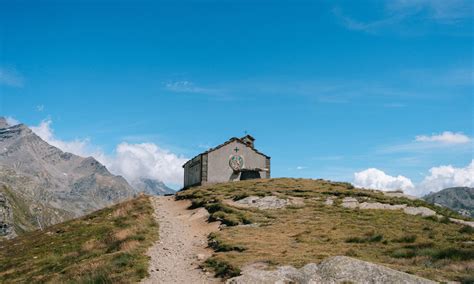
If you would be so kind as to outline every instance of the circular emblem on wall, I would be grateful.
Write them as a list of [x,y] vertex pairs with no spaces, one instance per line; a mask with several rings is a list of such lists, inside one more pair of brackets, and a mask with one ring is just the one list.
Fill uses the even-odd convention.
[[231,155],[229,159],[229,165],[232,169],[234,171],[238,171],[242,169],[244,164],[244,160],[242,156],[238,155]]

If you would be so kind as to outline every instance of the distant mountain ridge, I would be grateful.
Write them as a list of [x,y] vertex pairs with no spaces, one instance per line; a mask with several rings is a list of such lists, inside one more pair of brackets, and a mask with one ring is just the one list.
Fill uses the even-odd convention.
[[11,237],[18,233],[39,227],[54,224],[75,217],[79,216],[132,197],[138,192],[129,185],[123,177],[111,174],[106,167],[91,157],[85,158],[69,153],[64,152],[44,141],[25,125],[21,124],[9,126],[5,118],[0,118],[0,202],[0,221],[0,233]]
[[435,193],[430,193],[422,198],[426,201],[434,204],[438,204],[456,211],[466,216],[474,217],[474,188],[470,187],[453,187],[451,188],[447,188]]
[[158,180],[149,178],[141,178],[132,182],[131,181],[132,188],[133,186],[136,191],[146,194],[151,195],[158,195],[173,194],[177,192],[168,187],[162,182]]

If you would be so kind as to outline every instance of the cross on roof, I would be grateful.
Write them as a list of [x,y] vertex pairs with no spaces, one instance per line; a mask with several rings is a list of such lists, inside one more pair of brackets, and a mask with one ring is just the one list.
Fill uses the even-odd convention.
[[236,147],[234,150],[236,153],[240,150]]

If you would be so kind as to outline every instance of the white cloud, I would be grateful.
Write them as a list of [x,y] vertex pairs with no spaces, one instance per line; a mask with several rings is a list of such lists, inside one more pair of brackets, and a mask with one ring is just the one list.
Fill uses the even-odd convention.
[[0,66],[0,85],[3,85],[13,87],[23,87],[24,81],[23,77],[14,69],[10,68],[1,68]]
[[39,112],[43,112],[44,110],[44,105],[38,105],[37,107],[36,105],[36,110]]
[[296,170],[303,170],[307,168],[308,167],[302,166],[298,166],[297,165]]
[[84,156],[90,156],[91,154],[89,139],[76,139],[71,141],[67,141],[61,140],[55,137],[53,128],[51,128],[52,120],[46,119],[41,122],[38,126],[34,126],[30,127],[32,131],[44,140],[53,146],[57,147],[63,151],[72,153],[77,155]]
[[425,177],[424,179],[417,188],[416,194],[421,196],[426,194],[430,192],[436,192],[446,188],[453,187],[461,186],[474,187],[474,159],[466,167],[460,168],[453,167],[452,165],[448,165],[436,167],[429,169],[430,175]]
[[182,165],[188,160],[175,154],[152,143],[130,144],[126,143],[122,143],[117,146],[115,156],[108,162],[106,164],[112,172],[117,173],[124,176],[127,180],[132,181],[142,177],[158,179],[166,183],[177,184],[181,184],[183,180],[183,170]]
[[417,196],[423,196],[431,192],[437,192],[443,189],[451,187],[474,187],[474,159],[465,167],[458,168],[448,165],[433,167],[429,170],[429,175],[425,176],[423,180],[415,186],[410,179],[400,175],[396,177],[388,175],[379,169],[371,168],[354,174],[354,180],[353,184],[358,187],[370,188],[384,190],[402,189],[405,193]]
[[416,136],[415,141],[418,142],[431,142],[447,144],[463,144],[468,143],[472,140],[470,138],[462,133],[455,133],[448,131],[446,131],[440,134],[434,134],[430,136],[422,135]]
[[177,185],[181,185],[183,181],[183,171],[182,166],[188,159],[177,155],[152,143],[142,143],[138,144],[120,143],[116,148],[115,153],[111,155],[107,155],[97,147],[91,144],[89,139],[78,139],[70,141],[65,141],[55,137],[53,129],[51,127],[52,121],[48,119],[43,121],[38,126],[30,127],[34,132],[44,140],[50,144],[64,151],[72,153],[81,156],[92,156],[102,163],[114,174],[121,175],[131,183],[135,180],[143,177],[157,179],[167,184]]
[[382,154],[393,153],[401,153],[405,152],[418,153],[432,153],[441,149],[445,151],[467,152],[472,153],[472,138],[460,132],[445,131],[440,134],[424,135],[419,135],[411,142],[403,144],[399,144],[384,146],[377,149],[377,152]]
[[20,122],[14,118],[12,117],[5,117],[6,121],[9,126],[13,126],[19,124],[20,124]]
[[190,81],[184,80],[182,81],[177,81],[169,82],[165,84],[165,88],[170,91],[180,93],[190,93],[209,94],[217,94],[218,90],[214,89],[197,86],[192,82]]
[[395,177],[396,176],[391,176],[380,170],[375,168],[370,168],[363,171],[354,173],[354,180],[353,184],[358,187],[369,188],[381,190],[386,191],[392,190],[396,190],[400,189],[404,191],[411,191],[414,187],[412,181],[408,178],[400,175]]

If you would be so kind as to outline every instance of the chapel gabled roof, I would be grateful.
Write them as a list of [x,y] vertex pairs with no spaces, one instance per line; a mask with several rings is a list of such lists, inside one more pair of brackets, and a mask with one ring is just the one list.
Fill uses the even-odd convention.
[[247,135],[241,138],[233,137],[231,138],[227,141],[215,147],[211,148],[206,151],[199,154],[194,157],[186,162],[183,166],[183,167],[192,160],[197,157],[201,155],[204,155],[219,149],[233,142],[238,142],[251,149],[258,154],[270,159],[271,157],[264,154],[253,147],[250,146],[243,142],[242,140],[247,137],[255,141],[255,138],[250,135]]

